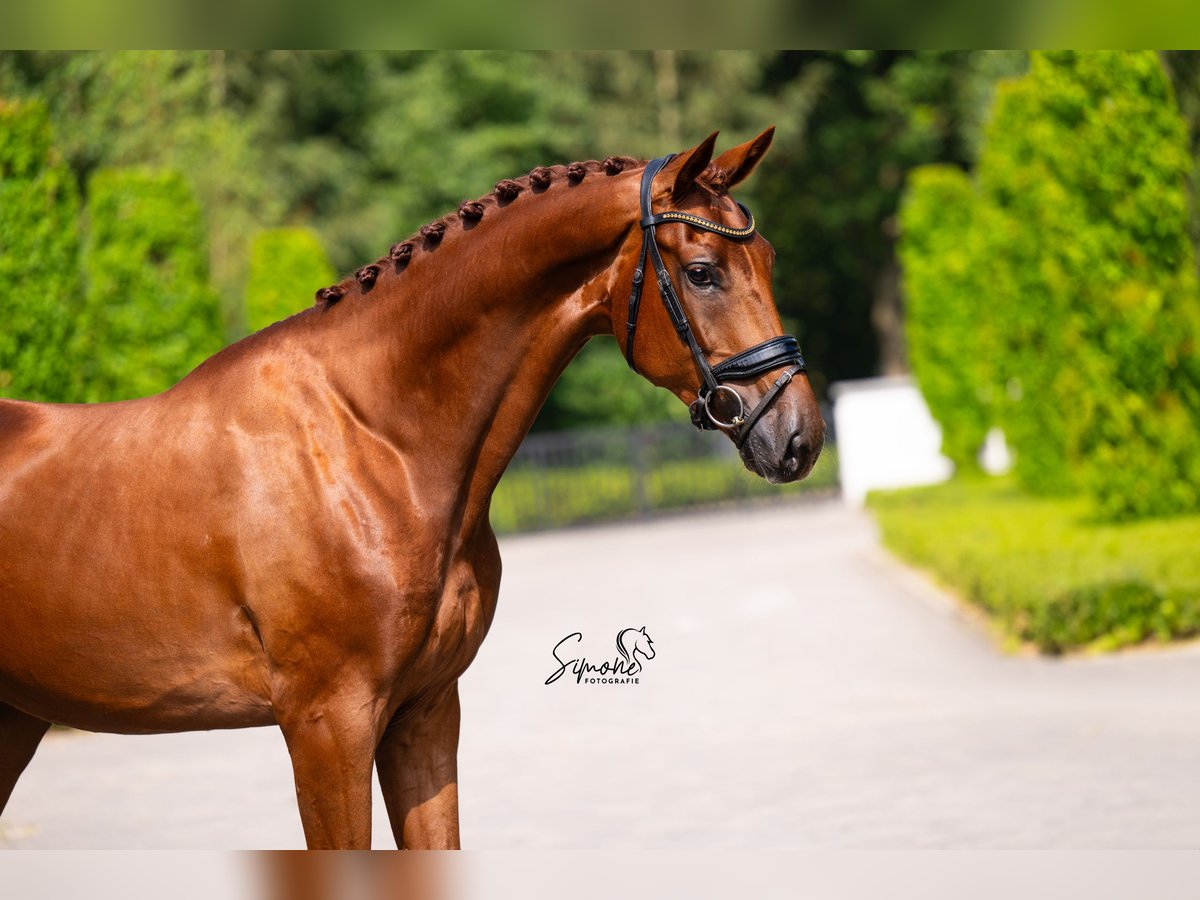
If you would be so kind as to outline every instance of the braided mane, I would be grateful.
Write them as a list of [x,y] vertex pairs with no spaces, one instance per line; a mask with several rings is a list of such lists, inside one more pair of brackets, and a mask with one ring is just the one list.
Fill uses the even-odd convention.
[[[628,169],[646,165],[646,161],[628,157],[609,156],[602,161],[591,160],[561,165],[536,167],[526,175],[497,182],[492,192],[476,200],[463,200],[457,210],[421,227],[416,233],[390,247],[388,254],[358,269],[335,284],[315,291],[316,306],[329,308],[354,291],[360,296],[369,293],[380,278],[386,275],[398,276],[409,266],[418,250],[431,253],[440,245],[448,230],[454,226],[461,226],[464,231],[470,231],[490,209],[504,209],[526,191],[536,195],[544,192],[554,183],[564,179],[571,185],[580,184],[588,175],[603,173],[608,176],[616,175]],[[711,194],[716,195],[724,192],[726,176],[724,171],[710,163],[696,182]]]

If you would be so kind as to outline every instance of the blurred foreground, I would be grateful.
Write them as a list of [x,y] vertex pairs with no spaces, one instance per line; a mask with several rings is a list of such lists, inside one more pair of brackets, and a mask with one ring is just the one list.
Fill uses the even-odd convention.
[[1012,853],[976,851],[948,851],[935,854],[853,851],[804,850],[785,853],[514,853],[412,854],[178,853],[71,854],[59,852],[5,855],[0,870],[0,885],[24,900],[81,896],[105,900],[159,900],[167,889],[173,900],[273,900],[282,896],[302,898],[311,894],[287,893],[302,877],[328,891],[321,900],[374,900],[385,897],[407,900],[535,900],[684,897],[700,900],[745,896],[759,898],[828,897],[846,900],[889,898],[1008,900],[1013,897],[1087,896],[1093,900],[1123,900],[1134,895],[1166,900],[1193,897],[1200,857],[1168,851],[1137,851],[1118,855],[1101,851]]
[[[1179,848],[1200,844],[1200,781],[1193,777],[1200,722],[1200,654],[1194,645],[1093,659],[1006,656],[952,602],[885,556],[867,516],[831,503],[798,502],[627,525],[527,535],[504,540],[505,578],[493,631],[462,681],[463,727],[460,761],[464,847],[476,849],[995,848]],[[33,848],[274,848],[302,846],[287,754],[276,729],[137,737],[58,733],[47,739],[14,794],[0,827],[0,845]],[[555,644],[579,631],[577,646],[593,661],[613,657],[617,631],[645,627],[656,649],[636,684],[579,684],[572,675],[549,685]],[[376,797],[374,846],[393,847],[381,800]]]

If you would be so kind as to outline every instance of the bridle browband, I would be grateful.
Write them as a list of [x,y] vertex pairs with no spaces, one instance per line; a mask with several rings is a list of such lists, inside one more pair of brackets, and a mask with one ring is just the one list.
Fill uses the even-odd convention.
[[[755,425],[797,373],[807,371],[797,340],[789,335],[773,337],[712,366],[704,357],[662,258],[655,236],[657,226],[670,222],[679,222],[738,241],[752,237],[756,230],[753,215],[742,203],[736,203],[749,223],[743,228],[735,228],[684,212],[670,211],[654,214],[651,205],[651,194],[654,178],[673,157],[667,156],[650,161],[643,171],[640,189],[640,225],[643,231],[643,239],[629,302],[625,354],[628,363],[634,370],[633,351],[647,256],[654,267],[661,298],[676,330],[693,355],[702,381],[690,409],[692,422],[697,428],[709,430],[722,429],[730,432],[737,447],[741,448]],[[747,416],[741,394],[722,381],[751,379],[784,366],[789,366]],[[718,419],[709,407],[712,399],[724,392],[736,401],[738,411],[729,422]]]

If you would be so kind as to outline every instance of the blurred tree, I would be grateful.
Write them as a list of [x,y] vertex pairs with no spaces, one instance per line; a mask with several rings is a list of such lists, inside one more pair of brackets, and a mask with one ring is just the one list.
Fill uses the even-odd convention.
[[378,255],[394,240],[454,208],[460,200],[485,194],[497,180],[522,173],[539,164],[572,159],[579,143],[578,123],[586,118],[587,99],[578,87],[554,76],[548,55],[505,51],[469,52],[356,52],[277,52],[255,55],[250,63],[258,83],[255,110],[262,127],[262,157],[286,206],[280,221],[304,223],[318,231],[338,270],[349,270]]
[[699,142],[714,130],[722,131],[722,147],[753,137],[775,121],[780,111],[779,98],[762,92],[763,72],[773,55],[770,51],[658,51],[563,51],[549,54],[546,63],[556,79],[582,91],[585,103],[576,139],[575,153],[630,155],[651,158],[682,150]]
[[281,78],[270,55],[216,51],[167,51],[159,52],[37,52],[6,54],[0,66],[0,94],[39,96],[48,104],[64,155],[83,186],[98,167],[151,166],[185,172],[208,220],[209,268],[223,300],[223,314],[233,334],[242,330],[239,290],[244,283],[247,252],[252,235],[265,224],[276,224],[288,205],[287,185],[266,163],[267,127],[278,102]]
[[968,168],[974,163],[994,81],[1023,67],[1023,53],[978,51],[947,52],[817,51],[779,53],[764,74],[764,90],[779,95],[786,110],[777,145],[764,161],[755,189],[761,200],[760,220],[768,224],[779,253],[776,269],[776,294],[784,314],[799,321],[799,337],[813,364],[814,380],[822,391],[827,380],[906,372],[900,275],[894,248],[897,232],[895,215],[908,171],[916,165],[940,161]]
[[52,401],[73,400],[79,377],[76,361],[66,351],[82,305],[79,268],[78,197],[73,177],[54,148],[46,108],[39,102],[0,101],[0,301],[3,305],[3,324],[0,328],[0,396]]
[[[424,222],[454,209],[461,200],[488,193],[496,181],[524,173],[537,165],[572,161],[581,150],[580,129],[588,102],[577,86],[555,77],[544,55],[501,51],[419,54],[385,60],[376,78],[376,113],[368,123],[368,154],[375,170],[368,186],[372,204],[382,209],[383,227],[371,230],[364,258],[377,256],[392,240],[412,233]],[[346,212],[356,216],[367,203]]]
[[627,425],[684,418],[688,415],[682,403],[668,391],[656,387],[630,370],[614,338],[603,335],[590,341],[563,374],[538,418],[536,425],[537,430],[562,430],[601,425]]
[[279,228],[264,231],[255,238],[251,249],[249,274],[245,294],[246,315],[250,331],[256,331],[308,307],[316,290],[336,280],[335,272],[329,264],[316,234],[308,228]]
[[127,170],[98,170],[91,178],[88,191],[85,266],[87,281],[87,310],[78,333],[76,354],[82,363],[83,400],[102,401],[148,395],[170,387],[223,344],[218,301],[207,280],[205,228],[199,207],[184,177],[173,171]]

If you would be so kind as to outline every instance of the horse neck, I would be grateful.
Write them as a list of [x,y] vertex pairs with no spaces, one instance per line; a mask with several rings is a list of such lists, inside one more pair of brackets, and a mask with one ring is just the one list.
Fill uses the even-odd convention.
[[331,384],[365,425],[394,445],[409,466],[408,490],[423,509],[444,509],[460,532],[471,532],[486,515],[490,495],[561,372],[591,335],[612,331],[610,296],[620,283],[615,261],[636,217],[636,176],[626,173],[616,176],[592,175],[576,186],[559,179],[541,196],[526,190],[505,209],[490,208],[473,229],[451,226],[437,248],[417,251],[404,271],[384,274],[370,292],[360,297],[356,289],[334,306],[311,313],[332,331],[324,353]]

